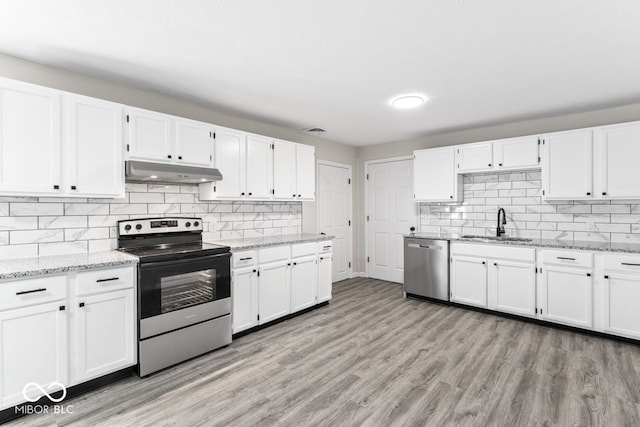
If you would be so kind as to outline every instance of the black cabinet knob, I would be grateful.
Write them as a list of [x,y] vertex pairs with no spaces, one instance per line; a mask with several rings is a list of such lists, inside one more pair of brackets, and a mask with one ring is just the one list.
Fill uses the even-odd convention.
[[294,194],[291,196],[295,198],[297,196]]
[[251,196],[252,194],[252,192],[249,192],[248,195]]
[[173,157],[171,155],[167,155],[167,158],[171,159]]
[[497,263],[494,262],[493,265],[496,266],[497,266]]
[[85,306],[85,304],[86,303],[83,302],[79,303],[79,307],[81,307],[81,308]]
[[241,195],[244,196],[245,194],[246,193],[242,192]]
[[499,166],[502,167],[502,163],[499,163]]
[[587,192],[586,195],[589,196],[591,195],[591,192]]
[[482,264],[484,265],[487,263],[484,261],[482,261]]
[[606,192],[602,192],[602,195],[605,196],[608,194]]
[[489,163],[488,166],[491,167],[492,165],[493,164]]
[[71,190],[75,190],[78,188],[74,185],[72,185],[71,188]]
[[178,156],[178,159],[181,160],[182,158],[182,156]]
[[453,196],[451,194],[450,199],[453,199]]
[[298,193],[298,197],[301,197],[300,193],[299,195]]
[[53,189],[57,189],[55,190],[59,189],[59,185],[53,185]]

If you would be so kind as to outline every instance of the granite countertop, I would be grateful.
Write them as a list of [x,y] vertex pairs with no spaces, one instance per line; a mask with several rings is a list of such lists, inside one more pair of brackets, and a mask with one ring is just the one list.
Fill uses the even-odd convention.
[[604,242],[582,241],[571,241],[548,239],[531,239],[527,241],[491,240],[483,241],[454,234],[417,233],[413,234],[405,234],[404,237],[447,240],[483,244],[491,244],[548,248],[599,251],[630,253],[636,253],[640,254],[640,243],[620,243]]
[[132,255],[114,250],[112,251],[64,255],[34,257],[30,258],[6,259],[0,261],[0,279],[9,279],[62,273],[70,271],[74,271],[134,264],[138,263],[138,258]]
[[269,236],[250,238],[245,238],[209,241],[208,243],[230,246],[232,252],[242,250],[281,245],[329,240],[333,239],[335,236],[324,235],[318,234],[303,233],[299,234],[290,234],[274,236]]

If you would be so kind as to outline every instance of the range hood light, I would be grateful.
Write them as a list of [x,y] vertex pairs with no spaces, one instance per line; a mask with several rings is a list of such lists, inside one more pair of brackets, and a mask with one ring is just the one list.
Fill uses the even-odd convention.
[[152,175],[148,178],[153,179],[157,179],[157,176],[156,175]]

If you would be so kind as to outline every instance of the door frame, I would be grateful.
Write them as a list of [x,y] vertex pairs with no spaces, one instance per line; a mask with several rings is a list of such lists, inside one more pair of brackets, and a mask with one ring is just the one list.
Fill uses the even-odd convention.
[[[369,210],[369,202],[368,198],[369,184],[368,176],[369,172],[369,166],[374,164],[387,163],[408,160],[413,160],[414,158],[413,154],[401,156],[364,161],[364,172],[363,176],[364,186],[364,196],[365,200],[363,217],[364,227],[364,242],[365,246],[364,251],[365,277],[369,278],[369,263],[367,260],[369,246],[368,248],[369,239],[368,235],[369,227],[369,221],[367,221],[367,213]],[[420,230],[419,211],[415,208],[417,221],[416,226],[416,232]],[[415,201],[413,205],[419,205]]]
[[[350,232],[348,235],[347,248],[351,266],[348,267],[348,274],[349,278],[354,278],[353,271],[354,260],[353,247],[353,236],[355,227],[353,217],[353,187],[354,183],[352,170],[352,166],[347,164],[325,160],[317,159],[316,162],[317,175],[316,184],[316,194],[318,199],[320,194],[319,189],[320,180],[319,178],[321,165],[343,168],[348,170],[349,177],[351,180],[351,185],[349,185],[349,193],[348,212],[351,222]],[[319,233],[320,226],[319,222],[320,208],[318,201],[316,204],[316,229]]]

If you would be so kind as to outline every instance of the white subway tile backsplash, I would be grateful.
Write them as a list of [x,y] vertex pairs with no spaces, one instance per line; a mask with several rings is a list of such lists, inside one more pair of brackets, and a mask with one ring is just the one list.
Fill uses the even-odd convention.
[[[599,200],[577,201],[541,201],[541,173],[537,171],[509,172],[465,175],[463,179],[464,202],[457,205],[442,205],[420,204],[420,228],[422,232],[444,233],[456,230],[463,234],[472,234],[495,235],[497,209],[503,206],[507,215],[506,233],[518,237],[556,239],[568,241],[575,240],[632,242],[640,243],[640,202],[617,200],[613,201]],[[275,220],[279,218],[269,218],[269,214],[265,212],[265,219]]]
[[[246,202],[223,201],[201,202],[197,196],[197,186],[164,185],[127,183],[125,196],[117,199],[99,199],[8,197],[0,198],[0,257],[5,258],[110,250],[117,247],[117,221],[157,216],[201,217],[203,221],[204,237],[210,241],[229,238],[270,235],[301,231],[302,213],[300,202]],[[274,220],[280,221],[276,226]]]

